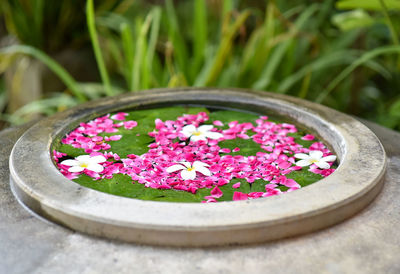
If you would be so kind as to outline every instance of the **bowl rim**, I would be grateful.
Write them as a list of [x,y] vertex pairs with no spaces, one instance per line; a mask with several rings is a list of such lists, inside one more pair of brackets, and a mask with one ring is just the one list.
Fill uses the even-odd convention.
[[[353,215],[371,202],[381,189],[386,168],[386,154],[378,138],[365,126],[354,118],[324,106],[289,96],[273,93],[234,89],[222,89],[184,88],[182,89],[161,89],[145,91],[135,94],[125,94],[86,103],[40,121],[27,130],[16,143],[10,155],[10,178],[13,191],[18,200],[39,215],[75,230],[100,236],[132,242],[161,245],[196,246],[254,243],[302,234],[335,224]],[[72,183],[61,174],[52,161],[51,150],[53,142],[77,126],[80,122],[90,120],[110,112],[120,111],[137,107],[150,107],[170,104],[191,104],[213,106],[228,106],[235,109],[248,110],[262,114],[272,113],[285,116],[318,135],[332,147],[340,160],[340,164],[335,172],[317,183],[284,195],[252,200],[203,204],[146,201],[107,194]]]

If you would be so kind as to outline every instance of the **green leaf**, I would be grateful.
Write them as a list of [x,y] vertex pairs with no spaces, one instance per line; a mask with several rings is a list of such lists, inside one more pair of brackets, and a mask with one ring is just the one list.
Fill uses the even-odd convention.
[[184,114],[196,114],[200,112],[208,112],[207,108],[200,107],[178,106],[168,107],[153,109],[139,110],[135,110],[131,111],[127,117],[127,120],[138,120],[143,119],[144,121],[148,121],[152,120],[154,126],[155,119],[159,118],[164,121],[169,120],[176,120],[180,116]]
[[395,101],[391,106],[389,110],[390,115],[395,117],[400,118],[400,99],[399,99]]
[[194,194],[185,191],[171,190],[163,190],[150,188],[146,187],[142,184],[133,181],[128,175],[116,174],[110,179],[92,180],[94,179],[86,175],[81,175],[76,179],[74,179],[75,182],[85,187],[91,188],[106,193],[125,197],[146,200],[178,202],[202,202],[204,196],[210,195],[210,189],[203,189]]
[[326,97],[334,90],[336,86],[340,83],[354,71],[358,67],[365,64],[372,59],[380,55],[400,53],[400,46],[384,46],[367,52],[365,53],[357,59],[350,65],[340,72],[330,83],[326,88],[326,89],[321,92],[315,101],[319,103],[323,102]]
[[[341,0],[336,2],[336,7],[339,9],[354,9],[361,8],[366,10],[370,10],[379,11],[383,10],[380,0]],[[385,0],[384,2],[388,9],[395,10],[400,10],[400,1],[396,0]]]
[[[247,81],[252,81],[258,77],[262,70],[265,63],[267,62],[272,46],[270,42],[274,39],[274,33],[276,26],[277,17],[276,10],[277,9],[275,4],[273,1],[269,1],[267,5],[265,13],[265,17],[263,25],[261,26],[252,33],[248,41],[245,46],[240,67],[241,73],[245,76],[246,84],[249,85]],[[245,71],[248,74],[244,75]]]
[[255,180],[251,185],[251,192],[265,192],[265,185],[269,183],[269,182],[264,180],[258,179],[260,180]]
[[352,29],[357,28],[367,27],[375,23],[374,19],[366,12],[363,10],[359,9],[351,11],[337,14],[332,17],[332,22],[339,28],[343,31],[347,31]]
[[176,57],[179,68],[182,73],[186,73],[187,69],[188,51],[181,31],[173,2],[170,0],[165,0],[165,9],[167,14],[168,24],[168,32],[169,30],[168,37],[172,43],[175,57]]
[[[245,22],[250,15],[250,11],[242,11],[239,15],[235,22],[228,27],[227,31],[223,33],[222,39],[216,54],[212,65],[206,79],[205,85],[211,86],[215,83],[223,68],[231,52],[233,45],[233,40],[237,34],[240,28]],[[225,15],[228,16],[229,14]]]
[[68,72],[52,58],[42,51],[30,46],[22,45],[14,45],[0,49],[0,58],[2,54],[16,54],[20,53],[32,56],[48,66],[51,71],[59,77],[62,82],[66,85],[77,98],[78,100],[82,102],[86,101],[86,98],[81,91],[78,84]]
[[104,59],[102,55],[98,38],[95,23],[95,16],[93,0],[87,0],[86,10],[87,16],[87,24],[93,49],[98,67],[104,86],[104,88],[108,96],[115,95],[111,87],[109,78]]
[[121,40],[123,48],[125,60],[126,60],[125,69],[125,76],[126,80],[129,90],[133,90],[132,81],[133,70],[134,58],[134,44],[132,36],[132,32],[131,28],[128,23],[124,22],[125,23],[122,23],[120,27],[121,35]]
[[[265,65],[263,70],[259,78],[252,86],[253,89],[262,90],[268,88],[273,79],[273,77],[277,70],[290,46],[294,39],[293,37],[283,42],[272,51],[269,61]],[[308,7],[299,17],[296,21],[294,26],[291,31],[297,34],[312,17],[313,14],[318,11],[318,5],[314,4]]]
[[306,133],[299,131],[300,132],[292,133],[288,133],[287,136],[290,136],[295,138],[295,142],[303,146],[304,147],[309,148],[310,145],[315,142],[315,140],[309,141],[300,139],[306,135]]
[[110,141],[109,143],[111,146],[110,152],[111,151],[118,154],[122,158],[126,158],[128,154],[132,154],[141,155],[145,153],[149,150],[148,145],[155,140],[149,136],[142,133],[138,136],[134,135],[135,130],[131,134],[124,134],[122,138],[118,141]]
[[54,147],[55,150],[59,152],[64,153],[73,158],[74,158],[80,155],[86,154],[84,150],[85,149],[79,148],[74,148],[73,146],[65,144],[62,144],[60,141],[60,143],[58,146]]
[[193,38],[194,43],[193,46],[193,56],[194,54],[193,62],[191,66],[191,78],[193,79],[199,73],[199,69],[202,64],[204,60],[204,55],[207,42],[208,23],[207,18],[207,9],[206,2],[202,0],[195,0],[194,5],[194,15]]
[[152,82],[151,76],[153,73],[153,65],[154,57],[156,54],[156,47],[158,39],[160,26],[161,22],[161,8],[159,7],[154,7],[151,12],[152,20],[149,40],[148,43],[148,47],[146,55],[146,67],[145,65],[146,70],[142,72],[143,74],[143,89],[147,89],[151,86],[151,82]]
[[297,82],[308,75],[307,74],[312,73],[310,72],[325,70],[337,66],[350,63],[356,59],[356,55],[359,52],[355,50],[344,50],[342,51],[338,51],[330,52],[325,55],[321,56],[314,61],[308,64],[294,73],[282,80],[277,89],[278,93],[285,93]]
[[[219,201],[232,201],[234,192],[239,192],[248,193],[251,191],[250,186],[250,184],[244,179],[232,179],[229,183],[223,186],[219,187],[219,189],[223,192],[223,196],[217,199]],[[235,188],[231,187],[233,186],[233,184],[237,183],[240,182],[240,187],[235,189]]]
[[301,187],[304,187],[311,184],[324,178],[322,175],[313,173],[308,171],[308,167],[306,167],[301,170],[297,171],[294,171],[286,175],[287,178],[295,180],[297,183],[301,185]]
[[236,138],[238,139],[220,141],[218,145],[222,148],[227,148],[233,150],[234,148],[238,148],[241,150],[237,152],[232,152],[228,154],[235,155],[240,155],[247,156],[256,155],[257,152],[266,152],[265,150],[261,148],[259,144],[255,142],[251,139],[244,139]]
[[253,125],[255,120],[259,118],[259,115],[251,113],[246,112],[242,112],[225,110],[221,110],[219,111],[215,111],[210,113],[209,115],[210,121],[214,121],[219,120],[224,122],[226,128],[229,122],[237,121],[240,123],[253,122]]

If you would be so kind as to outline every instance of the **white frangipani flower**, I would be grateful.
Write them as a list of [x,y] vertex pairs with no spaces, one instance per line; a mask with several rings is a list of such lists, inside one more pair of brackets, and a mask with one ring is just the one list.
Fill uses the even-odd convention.
[[209,167],[209,165],[205,163],[199,161],[195,161],[192,165],[190,162],[179,162],[179,164],[174,165],[167,168],[166,171],[169,173],[176,172],[174,171],[182,170],[180,174],[181,174],[182,179],[187,180],[192,180],[196,178],[196,171],[201,173],[206,176],[211,176],[211,172],[210,171],[207,167]]
[[323,156],[323,152],[322,151],[314,150],[315,151],[310,151],[309,154],[299,153],[295,154],[294,157],[302,160],[296,162],[296,165],[301,167],[308,166],[314,164],[318,166],[319,168],[324,169],[329,169],[331,165],[327,162],[332,162],[336,160],[336,156],[334,155],[330,155],[325,157],[321,157]]
[[106,161],[105,157],[100,155],[91,157],[92,156],[86,155],[80,155],[75,158],[75,160],[69,159],[71,160],[65,160],[60,163],[60,164],[64,165],[71,166],[68,170],[70,172],[81,172],[85,169],[87,169],[98,173],[104,170],[103,166],[98,163],[102,163]]
[[182,129],[181,133],[192,140],[193,141],[197,141],[202,140],[206,141],[208,139],[206,138],[214,139],[218,139],[224,136],[220,133],[211,131],[214,127],[211,125],[204,125],[200,126],[197,128],[193,125],[187,125],[182,128]]

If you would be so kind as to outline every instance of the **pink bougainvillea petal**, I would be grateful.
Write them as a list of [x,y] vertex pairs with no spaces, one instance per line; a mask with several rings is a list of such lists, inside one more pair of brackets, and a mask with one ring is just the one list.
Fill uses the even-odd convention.
[[111,119],[115,120],[119,120],[120,121],[125,120],[125,119],[128,114],[129,113],[120,112],[116,114],[112,116],[111,115]]
[[295,180],[291,179],[288,179],[283,183],[282,184],[290,188],[294,188],[295,187],[300,188],[300,186]]
[[315,139],[315,136],[308,134],[306,135],[301,138],[302,140],[311,141]]
[[224,125],[221,121],[217,120],[212,123],[216,126],[223,126]]
[[281,161],[278,165],[280,169],[288,169],[292,164],[289,162],[285,161]]
[[231,150],[227,148],[224,148],[220,149],[220,152],[223,153],[230,153],[231,151]]
[[217,185],[210,193],[211,193],[212,197],[217,198],[219,198],[223,196],[223,193],[218,187]]
[[110,136],[109,139],[109,140],[113,141],[117,141],[121,139],[122,137],[122,135],[112,135],[114,136]]
[[241,183],[239,182],[234,184],[233,183],[232,188],[236,188],[235,189],[240,187],[241,185]]
[[123,122],[124,128],[129,130],[137,126],[139,124],[135,121],[125,121],[127,122]]
[[246,193],[238,192],[234,192],[233,196],[233,200],[235,201],[242,200],[246,200],[248,199],[248,195]]

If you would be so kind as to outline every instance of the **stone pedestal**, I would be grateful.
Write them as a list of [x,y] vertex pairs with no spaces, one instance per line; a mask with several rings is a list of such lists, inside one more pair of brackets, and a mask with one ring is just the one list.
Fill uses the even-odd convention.
[[0,273],[400,273],[400,134],[365,121],[368,127],[373,130],[384,145],[388,158],[388,167],[382,191],[372,203],[358,214],[341,223],[316,232],[297,237],[254,245],[231,246],[218,248],[173,248],[146,246],[107,240],[80,234],[44,220],[23,208],[16,200],[10,190],[9,181],[8,156],[14,143],[27,128],[15,128],[0,132],[0,147],[2,158],[0,162]]

